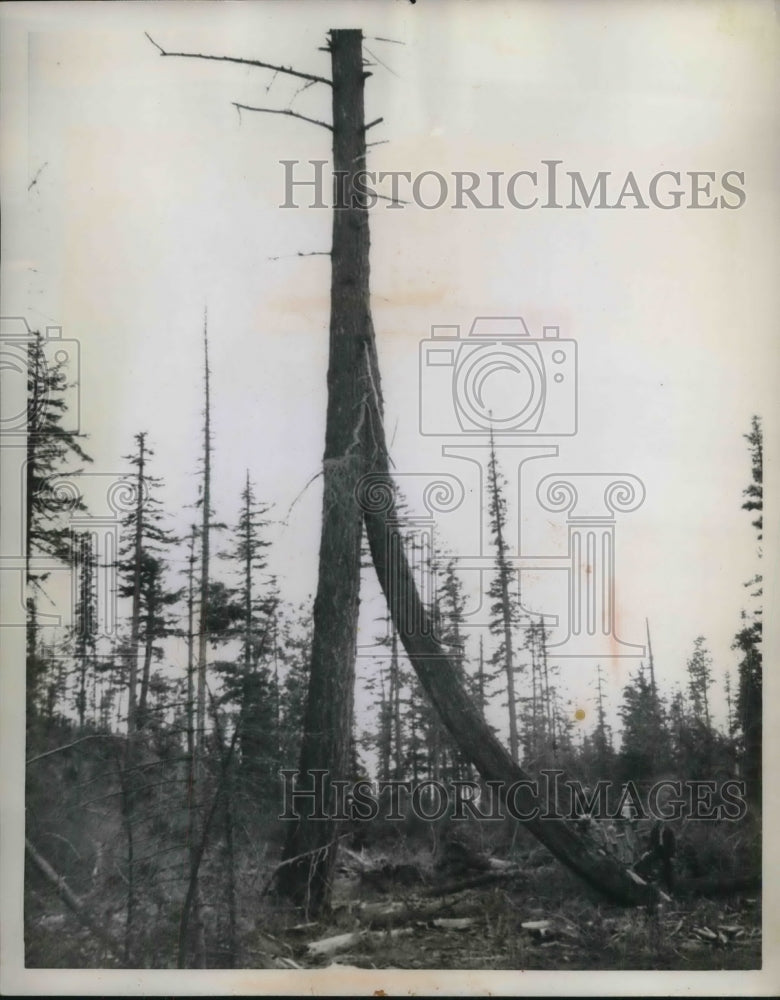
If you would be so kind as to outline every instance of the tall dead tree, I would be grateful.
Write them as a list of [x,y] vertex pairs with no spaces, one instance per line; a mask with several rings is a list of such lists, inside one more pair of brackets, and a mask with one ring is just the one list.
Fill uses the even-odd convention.
[[496,617],[491,620],[491,630],[500,635],[500,642],[493,662],[503,667],[506,683],[510,755],[516,763],[519,759],[519,744],[517,722],[517,699],[515,685],[516,672],[513,629],[516,622],[519,600],[510,593],[513,573],[508,556],[508,549],[505,537],[506,513],[506,501],[503,495],[504,482],[498,468],[492,429],[490,435],[490,456],[488,470],[488,508],[490,516],[490,526],[496,550],[496,576],[490,588],[490,596],[495,599],[490,611]]
[[199,615],[196,671],[194,752],[190,764],[190,809],[194,798],[195,811],[188,816],[190,835],[189,847],[190,877],[189,890],[182,910],[179,932],[179,963],[182,968],[186,957],[188,923],[192,925],[195,966],[205,968],[206,950],[199,876],[199,869],[205,845],[205,824],[202,812],[205,799],[206,690],[210,556],[211,504],[211,423],[207,317],[204,315],[203,347],[204,355],[203,480],[201,497]]
[[[323,501],[318,586],[314,607],[312,659],[298,781],[306,785],[313,769],[327,769],[331,781],[348,778],[359,598],[362,520],[356,501],[357,486],[366,469],[367,400],[371,392],[366,354],[374,339],[369,300],[369,211],[354,195],[354,175],[365,167],[364,67],[362,57],[362,33],[358,30],[334,30],[330,34],[332,77],[333,158],[335,178],[344,177],[343,188],[335,184],[331,255],[330,343],[325,451],[323,465]],[[316,914],[328,902],[336,852],[335,821],[322,817],[334,812],[329,795],[318,818],[302,817],[291,825],[285,848],[285,865],[280,883],[290,897]]]
[[[168,53],[153,41],[161,55],[221,60],[271,69],[332,88],[332,125],[292,111],[235,105],[240,109],[287,115],[325,127],[333,132],[333,163],[336,182],[331,254],[331,300],[327,422],[323,477],[323,510],[310,682],[300,766],[302,784],[313,769],[326,770],[331,782],[347,776],[352,713],[362,527],[365,523],[372,558],[398,634],[425,691],[465,759],[474,764],[484,779],[517,784],[514,801],[520,811],[540,810],[525,826],[560,860],[609,898],[629,905],[656,900],[657,891],[596,850],[587,846],[569,823],[549,816],[549,802],[537,800],[528,777],[496,738],[465,689],[457,663],[436,637],[404,550],[402,521],[397,507],[384,430],[379,368],[369,298],[369,214],[354,177],[365,165],[367,128],[364,112],[364,82],[367,75],[362,58],[362,32],[358,29],[340,29],[329,32],[332,79],[260,61],[192,53]],[[291,823],[280,874],[280,887],[312,915],[327,909],[336,855],[336,824],[329,816],[332,804],[326,796],[310,815]]]
[[210,378],[208,355],[208,338],[206,322],[204,320],[204,415],[203,438],[203,481],[201,498],[200,561],[200,606],[197,657],[196,732],[196,757],[200,763],[203,757],[205,738],[207,648],[208,630],[208,611],[211,511],[210,507],[211,475]]
[[187,577],[187,635],[186,700],[185,704],[187,739],[187,754],[190,772],[190,779],[188,783],[188,800],[192,793],[192,788],[194,761],[194,670],[195,666],[194,655],[194,613],[195,591],[195,543],[197,535],[197,526],[193,524],[190,531],[186,573]]

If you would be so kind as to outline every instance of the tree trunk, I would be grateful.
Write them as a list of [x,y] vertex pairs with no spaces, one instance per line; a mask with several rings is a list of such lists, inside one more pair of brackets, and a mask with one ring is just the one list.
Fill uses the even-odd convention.
[[154,650],[154,641],[153,622],[156,609],[155,581],[151,580],[147,600],[147,626],[144,641],[144,655],[140,691],[137,712],[137,725],[140,730],[148,723],[148,699],[152,661]]
[[[348,778],[359,598],[362,517],[354,493],[365,467],[364,462],[369,369],[363,358],[373,338],[369,300],[369,232],[367,208],[352,202],[353,178],[365,165],[364,77],[361,30],[331,31],[333,156],[336,177],[344,177],[344,184],[335,194],[331,256],[331,303],[328,396],[318,588],[314,606],[311,667],[298,781],[305,786],[311,769],[328,769],[330,781]],[[280,889],[312,916],[327,908],[336,854],[334,821],[301,816],[290,828],[285,847],[285,861],[303,854],[308,855],[280,870]],[[333,811],[326,802],[322,804],[326,813]]]
[[139,650],[141,586],[141,568],[143,529],[143,504],[145,453],[145,433],[138,434],[139,452],[137,470],[137,493],[135,517],[135,525],[132,608],[131,613],[130,666],[128,688],[128,716],[127,729],[129,735],[137,729],[137,677]]
[[[371,555],[396,628],[412,665],[437,712],[465,758],[476,767],[483,779],[501,781],[506,785],[531,779],[510,756],[485,721],[460,682],[456,664],[436,640],[428,611],[423,604],[402,544],[401,526],[396,509],[393,483],[389,471],[379,393],[380,381],[376,354],[374,349],[368,353],[372,367],[371,381],[377,392],[369,399],[374,446],[373,474],[361,484],[360,493]],[[658,900],[657,890],[584,843],[565,821],[544,816],[556,803],[537,799],[528,786],[521,786],[515,797],[518,812],[529,813],[538,805],[539,816],[524,822],[525,827],[562,862],[594,888],[615,902],[633,905]]]
[[501,620],[504,643],[504,665],[507,687],[510,753],[513,761],[519,762],[519,745],[517,725],[517,701],[515,687],[515,671],[512,626],[512,613],[509,586],[510,568],[507,559],[507,549],[503,534],[503,514],[495,449],[491,430],[490,443],[490,459],[489,474],[490,506],[494,521],[495,540],[497,556],[498,581],[500,590]]
[[196,755],[200,767],[204,750],[205,736],[207,640],[208,635],[207,626],[210,547],[210,497],[211,475],[210,395],[207,329],[204,322],[204,433],[201,541],[200,607],[197,662],[196,735]]
[[187,663],[186,686],[186,709],[187,753],[189,769],[188,800],[188,816],[189,814],[189,804],[193,791],[194,759],[194,577],[196,528],[194,524],[191,529],[187,572],[188,586],[187,609]]
[[[191,786],[197,812],[190,816],[190,882],[180,925],[185,928],[191,908],[194,945],[194,967],[206,968],[206,947],[199,877],[199,869],[205,847],[206,831],[202,811],[205,800],[205,737],[209,578],[211,514],[210,505],[211,479],[210,378],[208,355],[207,321],[204,317],[204,422],[203,479],[201,531],[201,569],[195,717],[196,722],[193,765],[191,769]],[[187,948],[187,934],[182,932],[180,936],[180,967]]]
[[228,933],[227,938],[227,956],[229,968],[235,968],[238,955],[237,912],[236,858],[234,836],[233,793],[232,778],[229,772],[226,777],[225,811],[224,816],[225,846],[227,873]]
[[391,624],[392,631],[390,672],[391,680],[391,704],[394,750],[393,754],[394,776],[395,780],[401,780],[403,776],[403,746],[400,691],[401,685],[400,670],[398,654],[398,636],[395,627]]

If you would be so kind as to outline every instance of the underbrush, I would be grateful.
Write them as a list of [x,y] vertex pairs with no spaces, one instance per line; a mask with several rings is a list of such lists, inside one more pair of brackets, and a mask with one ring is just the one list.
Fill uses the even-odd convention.
[[[418,819],[364,825],[342,844],[334,886],[332,913],[317,923],[269,892],[281,854],[283,827],[251,804],[236,811],[233,855],[228,855],[220,828],[199,872],[209,968],[311,968],[331,961],[379,968],[524,969],[749,969],[761,967],[760,896],[755,879],[760,870],[760,826],[758,821],[677,823],[674,828],[676,892],[656,909],[623,909],[610,905],[555,860],[524,828],[510,821],[421,823]],[[28,775],[27,837],[79,899],[92,920],[119,946],[113,952],[58,898],[55,888],[29,865],[25,896],[26,965],[41,968],[175,968],[189,860],[180,768],[172,763],[154,775],[133,816],[132,933],[128,933],[128,828],[122,817],[112,747],[95,741],[73,763],[60,755],[46,760]],[[315,939],[355,932],[357,942],[327,958],[312,956],[307,947]],[[365,905],[402,907],[402,918],[377,927],[365,923]],[[235,925],[231,926],[227,875],[233,870]],[[646,849],[646,832],[635,831],[636,853]],[[483,885],[463,885],[492,872]]]

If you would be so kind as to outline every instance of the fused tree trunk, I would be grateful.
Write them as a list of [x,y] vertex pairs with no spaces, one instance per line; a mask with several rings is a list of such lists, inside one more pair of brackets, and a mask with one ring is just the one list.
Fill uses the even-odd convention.
[[[384,432],[379,368],[369,298],[369,230],[367,209],[353,195],[355,173],[363,168],[366,154],[361,31],[333,30],[330,35],[332,68],[333,154],[335,176],[339,179],[333,223],[330,341],[323,508],[318,586],[314,609],[314,635],[299,780],[305,787],[312,769],[326,769],[330,781],[346,779],[348,771],[360,574],[361,509],[364,517],[372,558],[399,637],[425,691],[465,759],[474,765],[484,779],[510,783],[531,780],[496,738],[465,690],[457,665],[435,638],[428,611],[422,603],[403,546],[402,530],[396,509]],[[657,891],[588,845],[563,820],[542,818],[552,803],[538,803],[530,788],[521,785],[514,802],[526,814],[539,804],[541,816],[526,822],[527,828],[561,861],[601,893],[618,902],[632,904],[657,900]],[[318,819],[304,814],[290,824],[279,887],[312,916],[328,907],[337,847],[331,801],[324,801]]]
[[[331,300],[327,419],[323,479],[323,502],[318,585],[314,606],[311,668],[299,769],[299,783],[305,787],[312,769],[327,769],[331,780],[345,780],[348,775],[359,599],[362,517],[355,499],[355,489],[365,469],[365,440],[369,370],[365,362],[366,350],[373,340],[369,301],[369,230],[367,209],[352,198],[354,175],[365,167],[364,73],[361,30],[331,31],[333,158],[335,177],[344,179],[335,192],[331,255]],[[280,889],[312,915],[327,907],[336,852],[333,820],[302,816],[291,823],[283,857],[289,862],[280,872]],[[333,811],[327,802],[321,804],[326,814]]]
[[[254,60],[236,60],[332,86],[332,126],[289,110],[246,108],[258,112],[283,113],[332,130],[334,173],[338,180],[331,252],[331,304],[327,418],[323,478],[323,511],[310,678],[300,762],[300,782],[304,787],[313,770],[327,770],[330,782],[348,777],[358,608],[362,526],[365,522],[373,561],[403,646],[429,698],[464,757],[474,765],[484,779],[510,783],[530,780],[494,735],[466,691],[457,664],[434,637],[428,611],[422,603],[404,550],[384,434],[379,372],[369,299],[369,231],[367,207],[354,197],[356,174],[365,167],[364,69],[361,31],[340,29],[330,32],[332,80]],[[337,843],[330,801],[323,801],[318,819],[304,814],[291,824],[279,873],[279,888],[313,915],[328,907]],[[657,891],[584,843],[564,821],[543,818],[549,803],[537,801],[530,788],[520,787],[514,801],[524,813],[539,805],[543,816],[527,820],[525,825],[554,855],[596,889],[615,901],[631,904],[655,901]],[[206,707],[200,697],[205,656],[198,658],[198,711]],[[163,56],[213,58],[199,53],[169,53],[153,42]],[[189,910],[197,883],[197,857],[185,912]],[[361,506],[355,501],[369,471],[372,497],[363,489]],[[201,624],[201,649],[205,655],[205,638]],[[205,489],[204,508],[208,512],[208,493]]]

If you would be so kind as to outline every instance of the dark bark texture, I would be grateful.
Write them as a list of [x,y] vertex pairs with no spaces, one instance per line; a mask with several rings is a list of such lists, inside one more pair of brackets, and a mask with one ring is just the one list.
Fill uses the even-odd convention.
[[[333,154],[335,177],[345,179],[336,187],[332,237],[330,343],[322,521],[318,585],[314,607],[311,669],[299,770],[304,787],[311,769],[327,769],[331,780],[345,780],[348,775],[359,595],[362,518],[356,503],[356,486],[365,470],[365,443],[369,369],[364,361],[367,343],[373,338],[369,304],[369,232],[367,208],[351,202],[353,174],[364,168],[365,128],[363,91],[362,36],[360,30],[335,30],[330,33],[332,68]],[[333,820],[301,817],[291,827],[285,846],[284,859],[306,856],[280,870],[280,889],[312,915],[327,905],[336,853]],[[326,801],[325,812],[333,812]]]

